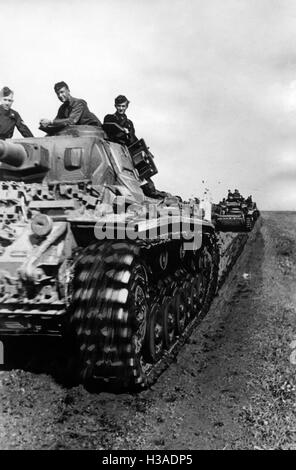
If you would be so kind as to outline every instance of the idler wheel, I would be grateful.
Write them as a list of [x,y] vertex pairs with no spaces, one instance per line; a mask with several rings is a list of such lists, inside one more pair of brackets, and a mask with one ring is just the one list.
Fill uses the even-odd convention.
[[161,357],[163,352],[163,330],[162,311],[160,306],[158,302],[153,305],[151,310],[149,314],[147,325],[145,345],[145,357],[148,362],[154,363],[158,361]]

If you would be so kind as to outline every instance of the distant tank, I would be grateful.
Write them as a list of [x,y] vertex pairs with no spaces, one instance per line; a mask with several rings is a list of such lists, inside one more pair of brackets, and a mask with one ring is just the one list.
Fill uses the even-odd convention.
[[256,203],[252,201],[252,195],[245,199],[236,188],[233,194],[229,189],[227,199],[225,198],[218,204],[214,204],[212,208],[212,218],[217,230],[222,231],[251,231],[256,221],[260,214],[258,209]]
[[157,192],[158,199],[149,197],[142,192],[145,181],[157,172],[152,156],[142,139],[130,148],[108,141],[102,129],[89,126],[72,126],[55,136],[0,141],[0,316],[0,336],[19,335],[62,335],[68,347],[69,369],[72,375],[81,382],[100,386],[104,384],[127,389],[146,386],[153,382],[166,365],[169,356],[175,355],[198,321],[206,314],[217,287],[219,253],[214,224],[204,219],[193,204],[181,202],[180,198]]

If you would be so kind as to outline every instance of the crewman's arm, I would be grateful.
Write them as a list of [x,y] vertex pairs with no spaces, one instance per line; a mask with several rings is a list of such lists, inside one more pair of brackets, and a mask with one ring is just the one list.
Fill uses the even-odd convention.
[[126,137],[125,129],[120,125],[117,123],[115,118],[113,114],[109,114],[104,117],[103,126],[104,131],[106,132],[108,137],[111,141],[123,144],[125,143]]
[[86,104],[87,103],[81,100],[77,100],[74,104],[72,109],[68,117],[67,118],[63,118],[60,116],[60,112],[61,108],[59,110],[58,114],[54,120],[52,121],[52,125],[55,126],[64,127],[70,125],[74,125],[78,123],[85,108]]
[[21,117],[18,113],[14,113],[16,114],[16,127],[23,137],[33,137],[33,135],[29,128],[27,127]]

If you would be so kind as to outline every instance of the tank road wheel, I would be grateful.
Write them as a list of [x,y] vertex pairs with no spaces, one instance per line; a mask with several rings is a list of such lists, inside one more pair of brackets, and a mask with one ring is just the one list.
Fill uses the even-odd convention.
[[169,349],[173,344],[175,340],[175,305],[174,300],[170,297],[165,297],[162,304],[163,326],[163,335],[164,345],[165,349]]
[[159,255],[159,265],[162,271],[164,271],[166,270],[168,266],[169,256],[168,251],[164,249],[164,250],[161,251]]
[[184,263],[186,255],[186,251],[184,247],[184,243],[181,243],[179,247],[179,258],[181,263]]
[[185,290],[181,288],[180,288],[176,291],[175,296],[175,315],[176,331],[177,335],[180,335],[184,330],[189,321],[188,312],[189,309],[187,300]]
[[163,352],[163,328],[162,311],[160,306],[157,301],[152,307],[148,319],[146,333],[145,347],[144,352],[144,356],[148,362],[154,363],[158,361],[161,357]]
[[143,267],[139,264],[134,267],[132,273],[133,278],[130,287],[130,292],[128,298],[128,307],[134,322],[135,333],[133,337],[134,344],[136,355],[140,352],[142,347],[146,332],[147,313],[148,309],[147,296],[147,288],[146,283],[147,276],[146,272]]
[[197,255],[193,254],[196,261],[198,273],[193,274],[191,281],[187,287],[188,303],[190,307],[191,316],[194,317],[204,315],[207,311],[208,307],[217,287],[219,260],[219,250],[215,238],[206,234],[204,236],[204,243]]
[[198,250],[192,251],[187,250],[185,254],[184,263],[186,267],[187,271],[188,271],[193,274],[196,274],[198,271],[198,264],[199,260],[198,255]]
[[195,312],[193,307],[192,288],[191,281],[187,281],[184,286],[184,293],[186,301],[185,312],[186,310],[185,327],[189,323],[195,315]]
[[199,313],[201,309],[202,305],[201,301],[200,288],[200,279],[199,274],[196,278],[192,279],[191,283],[190,296],[191,302],[192,316],[197,316]]
[[141,362],[141,366],[145,371],[145,362],[142,356],[143,354],[143,349],[146,335],[148,312],[149,307],[148,306],[147,281],[147,274],[145,269],[140,263],[134,266],[132,273],[132,280],[130,286],[127,307],[132,320],[132,326],[133,334],[132,338],[134,353],[136,357]]

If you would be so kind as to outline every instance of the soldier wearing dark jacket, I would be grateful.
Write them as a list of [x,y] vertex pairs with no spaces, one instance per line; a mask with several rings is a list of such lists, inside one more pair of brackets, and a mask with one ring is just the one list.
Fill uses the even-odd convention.
[[103,127],[108,136],[109,140],[128,146],[132,144],[138,140],[135,134],[135,131],[133,123],[130,119],[127,118],[126,111],[128,107],[129,103],[128,99],[124,95],[120,95],[115,98],[115,104],[116,112],[113,114],[109,114],[105,116],[104,120]]
[[12,109],[11,108],[13,101],[14,94],[12,90],[8,87],[4,87],[0,92],[0,139],[4,140],[13,137],[15,126],[23,137],[34,137],[30,130],[25,124],[22,120],[18,112]]
[[72,97],[68,85],[64,82],[60,82],[55,84],[54,88],[59,100],[63,102],[58,111],[57,115],[53,120],[45,119],[41,119],[40,124],[40,129],[50,133],[55,133],[70,125],[85,125],[100,126],[102,125],[100,121],[89,109],[85,100]]

